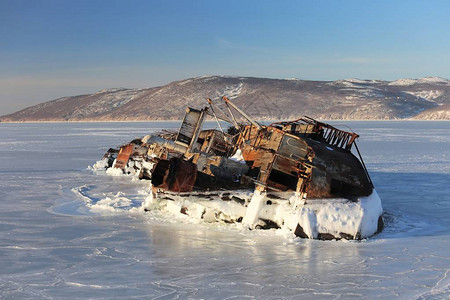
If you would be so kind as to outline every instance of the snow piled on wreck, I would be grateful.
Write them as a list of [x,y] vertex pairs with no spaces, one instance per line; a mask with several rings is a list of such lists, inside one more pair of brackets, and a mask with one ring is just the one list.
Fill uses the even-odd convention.
[[[293,193],[282,199],[274,199],[268,196],[266,192],[242,190],[214,193],[207,197],[203,194],[189,193],[189,195],[158,195],[154,193],[150,181],[144,190],[138,190],[143,199],[138,206],[125,208],[127,204],[135,203],[134,199],[130,199],[122,192],[112,197],[106,197],[95,203],[87,202],[87,206],[92,213],[110,213],[128,210],[141,213],[156,211],[163,213],[170,219],[180,222],[186,221],[203,224],[213,223],[234,224],[237,228],[245,230],[276,228],[282,232],[296,235],[304,238],[317,239],[364,239],[377,233],[380,229],[379,219],[383,211],[380,198],[375,190],[368,196],[350,200],[342,198],[330,199],[303,199]],[[111,176],[123,176],[138,182],[136,170],[141,168],[138,162],[130,160],[124,171],[113,167],[107,168],[107,161],[103,159],[95,163],[90,169],[98,174],[105,174]],[[240,161],[240,153],[236,153],[234,159]],[[279,226],[270,226],[274,224]]]
[[343,233],[350,234],[349,238],[355,239],[368,237],[374,235],[378,229],[378,221],[379,217],[382,213],[381,201],[375,189],[372,194],[366,197],[360,197],[357,201],[351,202],[346,199],[311,200],[300,208],[298,215],[298,220],[304,231],[310,237],[315,238],[319,238],[319,234],[327,233],[334,236],[343,235]]

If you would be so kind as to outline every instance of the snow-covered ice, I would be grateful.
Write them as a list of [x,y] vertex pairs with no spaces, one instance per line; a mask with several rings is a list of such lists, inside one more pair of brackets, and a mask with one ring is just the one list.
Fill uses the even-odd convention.
[[[132,176],[95,175],[87,166],[95,164],[108,148],[163,128],[178,128],[178,123],[148,123],[0,124],[0,200],[0,299],[57,298],[184,298],[229,299],[234,298],[341,299],[354,298],[448,299],[450,295],[450,159],[450,122],[345,122],[362,137],[358,144],[382,202],[387,226],[381,234],[362,241],[321,241],[295,238],[285,230],[250,230],[233,224],[196,222],[189,218],[161,211],[143,213],[142,204],[151,205],[149,181],[135,181]],[[312,214],[305,212],[303,218],[315,218]]]

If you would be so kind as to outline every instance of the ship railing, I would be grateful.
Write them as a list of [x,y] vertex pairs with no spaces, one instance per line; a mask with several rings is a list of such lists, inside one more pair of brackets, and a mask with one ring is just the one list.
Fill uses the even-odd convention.
[[286,121],[273,123],[269,126],[275,126],[280,125],[286,130],[292,133],[303,134],[315,134],[320,136],[323,140],[325,142],[330,145],[347,151],[351,151],[352,146],[359,135],[353,132],[344,131],[326,123],[320,122],[312,118],[306,116],[293,121]]

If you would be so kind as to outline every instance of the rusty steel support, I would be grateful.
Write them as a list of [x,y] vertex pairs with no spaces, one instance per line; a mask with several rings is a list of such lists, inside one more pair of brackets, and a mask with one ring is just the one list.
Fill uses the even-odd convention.
[[222,97],[226,104],[231,106],[237,111],[251,123],[260,130],[263,127],[258,123],[256,122],[243,111],[233,103],[225,96]]
[[207,99],[211,110],[220,129],[223,134],[224,132],[224,131],[217,116],[215,112],[212,104],[212,100],[208,98],[209,99]]
[[239,124],[236,123],[232,120],[229,117],[220,107],[215,104],[214,103],[209,97],[207,100],[209,104],[211,107],[215,107],[224,117],[225,118],[220,118],[224,121],[230,123],[228,124],[233,124],[233,125],[236,129],[240,129]]

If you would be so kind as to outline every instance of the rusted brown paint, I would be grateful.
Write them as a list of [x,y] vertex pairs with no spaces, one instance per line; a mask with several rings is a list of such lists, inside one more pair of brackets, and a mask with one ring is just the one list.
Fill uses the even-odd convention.
[[203,152],[208,154],[217,155],[227,156],[231,152],[235,145],[231,143],[233,137],[229,135],[216,130],[204,130],[200,132],[197,143],[198,142],[199,144],[198,148],[200,152]]
[[152,178],[152,183],[156,189],[161,189],[173,192],[189,192],[193,190],[194,184],[196,180],[197,172],[197,166],[192,163],[179,158],[173,158],[168,161],[164,160],[159,161],[155,167],[155,171]]
[[[253,174],[253,180],[258,186],[279,191],[296,191],[303,194],[308,194],[308,198],[329,198],[342,196],[353,197],[367,194],[369,190],[364,174],[360,172],[353,172],[354,168],[360,168],[358,160],[347,152],[343,153],[346,149],[358,135],[341,131],[320,122],[314,123],[308,120],[311,123],[303,124],[284,123],[282,128],[272,127],[263,127],[259,130],[253,125],[245,126],[236,140],[235,145],[226,141],[223,133],[216,130],[209,130],[201,131],[198,136],[198,148],[201,152],[193,153],[188,152],[184,153],[185,160],[190,160],[203,175],[202,179],[207,180],[213,188],[227,185],[224,174],[229,174],[225,171],[224,162],[229,160],[226,155],[232,148],[241,149],[244,160],[249,164],[249,171],[234,170],[236,177]],[[180,167],[180,174],[172,173],[164,174],[165,178],[159,188],[173,191],[177,190],[188,191],[195,189],[195,180],[187,180],[186,171],[189,167]],[[156,147],[152,151],[162,159],[168,159],[167,153]],[[315,142],[310,136],[321,134],[322,143]],[[300,130],[306,136],[302,137],[297,135]],[[336,161],[328,159],[335,156]],[[182,158],[178,156],[180,163]],[[173,185],[168,184],[173,181]]]
[[241,136],[238,140],[237,147],[241,149],[243,156],[246,161],[251,162],[251,168],[254,170],[258,169],[259,173],[256,180],[259,186],[263,186],[269,189],[280,191],[296,191],[302,193],[306,193],[306,189],[310,180],[312,169],[312,160],[314,156],[314,152],[308,144],[299,137],[288,133],[276,127],[264,127],[260,130],[256,130],[255,126],[249,125],[244,128]]
[[311,182],[308,188],[308,197],[313,198],[335,198],[339,197],[350,198],[354,198],[362,196],[367,196],[372,192],[372,187],[369,179],[365,173],[360,161],[354,156],[345,151],[336,148],[334,149],[326,146],[326,144],[314,143],[310,143],[316,154],[314,161],[314,168]]
[[130,144],[123,146],[120,149],[114,167],[117,168],[124,170],[127,164],[131,154],[133,150],[134,145],[130,143]]

